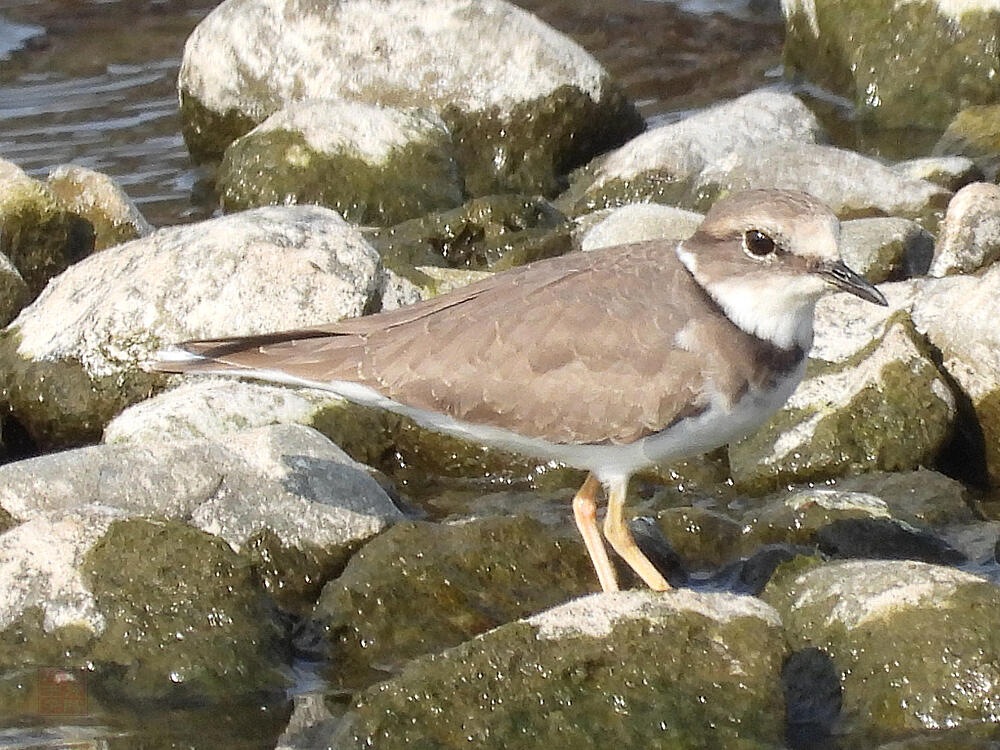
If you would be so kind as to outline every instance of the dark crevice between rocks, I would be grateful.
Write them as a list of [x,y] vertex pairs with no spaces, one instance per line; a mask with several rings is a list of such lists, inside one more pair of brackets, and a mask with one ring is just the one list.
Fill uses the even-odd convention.
[[786,705],[786,742],[791,750],[835,750],[840,747],[833,734],[842,706],[842,690],[838,673],[829,655],[819,648],[805,648],[791,654],[782,668],[782,682]]
[[20,422],[8,413],[4,415],[2,428],[3,438],[3,463],[18,461],[39,456],[44,452],[32,438],[29,433]]

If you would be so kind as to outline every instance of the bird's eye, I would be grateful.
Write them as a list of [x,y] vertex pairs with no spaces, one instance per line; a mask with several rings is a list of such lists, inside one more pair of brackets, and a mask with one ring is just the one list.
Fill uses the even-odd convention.
[[773,253],[776,249],[776,244],[772,238],[766,234],[758,230],[751,229],[745,232],[743,239],[744,248],[747,253],[754,257],[763,257]]

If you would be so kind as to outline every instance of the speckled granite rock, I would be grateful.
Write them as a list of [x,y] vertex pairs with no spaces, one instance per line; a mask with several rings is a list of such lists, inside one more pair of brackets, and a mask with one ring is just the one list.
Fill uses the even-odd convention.
[[599,64],[583,49],[530,14],[502,0],[432,2],[428,0],[353,0],[333,4],[311,0],[226,0],[201,22],[187,41],[178,82],[185,139],[196,160],[217,158],[229,143],[293,100],[332,96],[395,107],[424,107],[439,113],[452,133],[468,191],[474,196],[502,192],[555,192],[561,174],[642,130],[642,120]]
[[232,548],[259,563],[262,556],[280,557],[261,568],[262,577],[278,599],[290,607],[301,607],[317,594],[323,580],[341,567],[352,550],[402,516],[369,473],[316,431],[295,424],[229,434],[223,441],[201,440],[174,441],[160,437],[156,442],[82,448],[0,466],[0,506],[16,520],[55,519],[84,507],[108,508],[125,517],[149,517],[181,520],[226,541]]
[[989,183],[973,183],[960,190],[949,203],[947,212],[939,230],[937,245],[929,274],[936,277],[959,273],[972,273],[1000,259],[1000,186]]
[[315,99],[290,103],[227,147],[215,181],[223,205],[228,212],[264,205],[316,204],[334,208],[350,223],[386,225],[393,224],[431,212],[452,208],[462,203],[463,190],[451,137],[443,121],[433,113],[416,110],[406,111],[348,101]]
[[336,750],[365,747],[372,741],[382,748],[412,747],[417,740],[437,748],[489,748],[518,746],[528,735],[532,746],[599,748],[626,742],[637,747],[740,748],[763,750],[781,745],[784,727],[784,709],[779,680],[785,649],[779,618],[771,608],[750,597],[677,591],[665,595],[647,592],[627,592],[581,598],[518,623],[508,624],[444,653],[411,662],[399,676],[359,694],[346,718],[328,742]]
[[820,648],[831,657],[843,689],[842,731],[850,732],[855,742],[890,739],[919,731],[962,727],[995,732],[996,694],[993,686],[1000,680],[1000,589],[985,580],[958,570],[909,561],[855,561],[814,566],[798,572],[793,568],[780,572],[763,595],[781,614],[792,650]]
[[50,171],[46,184],[64,203],[69,211],[93,225],[94,249],[98,251],[150,234],[154,229],[142,215],[137,207],[115,180],[105,174],[75,165],[61,165]]
[[163,383],[164,377],[144,371],[141,366],[161,347],[182,339],[259,332],[320,323],[361,313],[372,305],[381,282],[377,252],[334,212],[318,207],[273,207],[186,226],[171,228],[90,256],[61,275],[0,334],[0,365],[4,395],[15,417],[41,446],[69,446],[96,439],[110,418]]
[[887,0],[867,3],[845,4],[830,0],[785,0],[782,4],[786,20],[784,60],[787,73],[798,73],[852,100],[860,116],[884,126],[943,128],[955,112],[971,103],[985,104],[1000,99],[1000,86],[995,77],[998,13],[992,2],[951,3],[938,0],[913,0],[900,4]]
[[0,159],[0,252],[14,264],[27,286],[30,298],[36,297],[51,278],[91,251],[94,245],[93,233],[89,226],[77,219],[54,191],[43,183],[28,176],[12,162]]
[[797,142],[814,144],[822,135],[822,129],[814,115],[793,95],[759,91],[713,107],[675,123],[655,128],[633,139],[619,149],[597,159],[574,177],[574,184],[569,194],[559,199],[573,206],[575,213],[639,202],[651,202],[692,206],[697,203],[691,196],[693,182],[704,167],[737,150],[753,151],[768,144]]
[[841,219],[892,216],[911,218],[929,217],[935,210],[944,208],[950,197],[950,192],[930,182],[912,179],[901,175],[876,160],[851,151],[830,146],[791,141],[777,144],[769,143],[757,148],[741,148],[733,150],[704,169],[697,178],[694,193],[701,200],[725,193],[749,189],[774,187],[809,192],[830,206]]
[[995,264],[979,276],[952,276],[928,281],[913,308],[913,319],[917,327],[940,352],[942,366],[954,380],[969,400],[982,433],[987,471],[994,485],[1000,485],[1000,329],[997,324],[1000,289],[1000,264]]
[[934,252],[934,237],[916,222],[902,218],[887,217],[846,221],[842,223],[841,240],[841,254],[846,264],[873,283],[925,275],[929,269]]
[[579,241],[582,250],[590,250],[603,247],[655,239],[681,240],[689,237],[697,228],[704,217],[700,214],[675,207],[658,204],[638,203],[623,206],[613,210],[584,232]]

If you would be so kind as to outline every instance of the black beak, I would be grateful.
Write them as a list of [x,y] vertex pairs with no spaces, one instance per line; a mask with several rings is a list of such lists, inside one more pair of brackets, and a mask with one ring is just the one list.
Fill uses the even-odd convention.
[[851,293],[865,300],[881,306],[888,306],[887,300],[879,290],[864,278],[852,270],[841,261],[837,261],[822,268],[819,272],[827,281],[840,289]]

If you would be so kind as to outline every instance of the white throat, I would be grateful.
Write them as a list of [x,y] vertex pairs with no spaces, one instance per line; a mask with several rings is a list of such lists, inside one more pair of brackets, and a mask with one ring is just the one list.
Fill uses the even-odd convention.
[[813,341],[813,323],[815,306],[824,289],[821,281],[818,286],[809,278],[801,278],[802,284],[789,283],[787,277],[777,277],[771,283],[758,279],[736,278],[708,281],[699,274],[697,259],[680,245],[677,249],[677,256],[699,284],[722,309],[730,320],[742,330],[783,349],[790,349],[797,346],[807,353],[810,349]]

